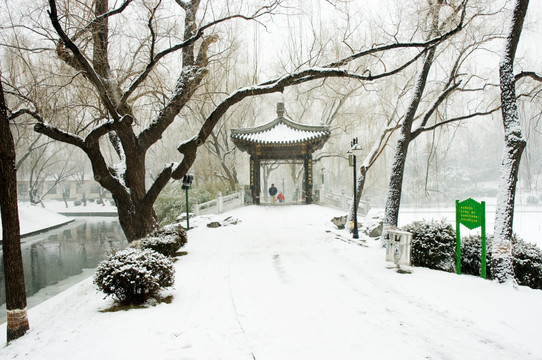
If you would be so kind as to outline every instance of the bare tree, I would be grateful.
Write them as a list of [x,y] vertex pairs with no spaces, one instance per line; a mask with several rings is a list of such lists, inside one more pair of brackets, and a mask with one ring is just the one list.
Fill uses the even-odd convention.
[[[468,87],[469,77],[465,82],[460,69],[465,60],[481,44],[476,42],[463,48],[455,59],[448,71],[447,78],[440,84],[441,89],[433,90],[432,99],[426,106],[423,112],[419,113],[428,81],[430,71],[437,55],[437,48],[433,47],[425,54],[420,68],[417,74],[413,90],[404,115],[400,123],[399,134],[395,150],[386,203],[385,225],[392,228],[397,226],[403,183],[404,174],[409,145],[419,136],[423,133],[432,131],[441,126],[455,122],[493,113],[498,110],[499,106],[489,106],[481,110],[454,117],[447,117],[443,118],[438,116],[438,110],[454,93],[480,91],[484,90],[485,86],[472,88]],[[454,15],[441,20],[441,10],[445,6],[451,6],[442,0],[431,1],[429,14],[430,30],[429,38],[442,31],[441,27],[446,25],[454,19]],[[467,3],[463,2],[458,7],[452,7],[452,14],[459,14],[464,17],[464,12],[460,10]],[[436,117],[435,123],[429,121]]]
[[[122,14],[128,7],[138,5],[131,0],[125,0],[118,8],[110,9],[107,0],[96,0],[91,22],[82,24],[84,18],[65,13],[60,15],[56,0],[49,0],[49,16],[55,35],[50,37],[56,41],[55,53],[71,70],[70,82],[90,84],[95,98],[87,101],[92,114],[85,113],[75,118],[76,124],[58,123],[38,111],[28,112],[38,120],[34,130],[56,140],[81,148],[90,160],[95,180],[111,193],[118,209],[119,220],[128,240],[140,239],[158,225],[153,205],[157,197],[171,179],[181,179],[195,161],[198,148],[206,143],[219,121],[231,107],[250,97],[279,92],[290,86],[325,78],[340,78],[370,81],[397,74],[415,62],[432,48],[460,31],[463,24],[423,42],[395,42],[355,52],[339,60],[317,68],[302,69],[258,84],[236,90],[217,103],[206,117],[197,134],[181,144],[177,149],[183,156],[181,161],[168,164],[157,175],[150,184],[146,185],[146,153],[161,138],[177,116],[183,116],[188,103],[197,92],[210,70],[209,48],[219,39],[214,35],[206,35],[216,26],[235,19],[256,20],[266,14],[270,14],[280,5],[280,1],[268,1],[249,15],[230,14],[204,22],[197,18],[201,0],[176,1],[184,15],[183,34],[180,40],[167,36],[169,28],[165,32],[157,18],[162,2],[147,5],[146,37],[134,46],[134,56],[124,56],[116,62],[111,61],[109,51],[113,37],[109,33],[109,20]],[[362,75],[344,70],[345,65],[362,58],[397,49],[409,50],[410,57],[400,64],[382,72],[362,71]],[[182,55],[174,89],[156,95],[153,76],[169,66],[165,57],[178,52]],[[152,90],[154,97],[150,107],[140,104]],[[117,164],[106,161],[111,147],[116,155]],[[132,59],[133,63],[123,67],[124,62]],[[122,67],[113,71],[112,64]]]
[[493,247],[494,275],[499,282],[511,282],[515,283],[515,279],[511,256],[511,242],[513,231],[514,203],[520,162],[522,154],[526,145],[526,141],[523,135],[517,105],[515,83],[515,78],[513,68],[517,47],[519,43],[528,6],[530,0],[517,0],[514,6],[510,29],[506,39],[505,47],[499,67],[503,126],[505,134],[505,145],[500,174],[495,222]]
[[11,341],[23,336],[29,328],[27,313],[27,306],[24,275],[20,242],[20,228],[18,214],[17,191],[15,146],[9,123],[10,114],[5,102],[3,87],[0,80],[0,139],[0,182],[0,207],[2,222],[2,243],[5,283],[7,318],[7,342]]

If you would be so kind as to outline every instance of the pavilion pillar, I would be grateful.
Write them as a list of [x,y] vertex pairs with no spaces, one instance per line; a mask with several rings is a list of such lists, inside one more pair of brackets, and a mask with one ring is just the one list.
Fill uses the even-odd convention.
[[253,204],[260,205],[260,195],[261,191],[260,178],[260,159],[251,155],[250,160],[250,181],[251,195],[253,200]]
[[312,198],[313,179],[312,168],[312,155],[305,155],[304,160],[305,185],[306,202],[307,204],[311,204],[313,199]]

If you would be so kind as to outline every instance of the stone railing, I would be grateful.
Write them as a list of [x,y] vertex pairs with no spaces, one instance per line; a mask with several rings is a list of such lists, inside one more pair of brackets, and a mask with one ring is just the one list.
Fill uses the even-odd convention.
[[207,202],[199,204],[198,203],[194,204],[193,212],[196,216],[200,215],[217,214],[239,207],[244,206],[244,194],[243,191],[224,196],[219,192],[217,198]]
[[[217,198],[201,204],[195,203],[193,206],[193,211],[196,216],[200,215],[219,214],[232,209],[240,207],[245,205],[245,191],[240,191],[223,197],[220,192]],[[343,210],[346,212],[348,211],[353,198],[352,196],[348,196],[344,190],[341,194],[330,192],[320,193],[316,196],[315,203],[319,203],[323,205]],[[370,208],[369,202],[361,199],[358,209],[360,215],[366,215]]]
[[[329,191],[323,193],[323,196],[320,196],[319,201],[323,205],[324,205],[347,211],[349,210],[353,199],[352,195],[348,196],[344,190],[340,194]],[[367,201],[362,199],[359,204],[358,211],[360,215],[366,215],[370,208],[370,203]]]

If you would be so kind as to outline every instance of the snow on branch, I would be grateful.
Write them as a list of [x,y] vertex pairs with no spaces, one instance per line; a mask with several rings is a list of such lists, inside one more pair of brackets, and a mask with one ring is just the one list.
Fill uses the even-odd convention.
[[89,134],[85,137],[84,142],[88,144],[88,143],[92,143],[97,141],[103,136],[110,132],[118,129],[123,126],[130,126],[133,122],[133,118],[129,115],[124,115],[119,121],[111,120],[105,122],[92,129]]
[[392,122],[388,122],[388,124],[380,133],[378,140],[373,145],[362,164],[361,167],[368,169],[373,165],[380,155],[384,150],[388,142],[395,130],[399,129],[401,126],[401,120],[399,120],[394,124],[389,124]]
[[59,129],[43,122],[39,122],[34,126],[34,130],[39,133],[41,133],[55,140],[63,142],[74,145],[80,148],[84,148],[85,146],[84,140],[81,137]]
[[12,112],[8,118],[9,121],[13,120],[20,116],[25,115],[23,114],[29,115],[38,121],[38,122],[43,123],[43,119],[38,112],[30,110],[31,109],[20,109],[14,112]]
[[501,105],[492,109],[486,111],[476,112],[469,114],[456,117],[445,120],[442,121],[427,127],[417,129],[421,132],[431,131],[439,127],[449,123],[465,120],[476,117],[489,115],[501,109]]
[[175,0],[178,5],[182,8],[186,10],[187,9],[191,6],[191,1],[189,0]]
[[434,47],[462,30],[465,16],[467,0],[465,0],[461,6],[462,10],[459,23],[455,28],[441,35],[425,41],[419,42],[399,42],[377,46],[372,48],[357,52],[349,56],[329,64],[324,67],[340,67],[359,58],[369,55],[394,49],[411,48],[429,48]]
[[273,93],[283,91],[286,87],[300,84],[306,82],[329,77],[348,78],[364,81],[370,81],[395,74],[413,63],[421,56],[426,53],[427,49],[424,49],[402,65],[390,71],[375,75],[370,74],[366,75],[362,75],[351,73],[346,70],[328,67],[312,68],[285,75],[279,78],[261,83],[257,85],[249,87],[241,88],[231,94],[219,104],[207,118],[197,135],[188,141],[181,144],[177,148],[185,157],[178,167],[174,170],[173,174],[174,178],[184,175],[181,169],[190,168],[191,164],[185,163],[190,161],[193,153],[194,159],[197,147],[201,146],[205,142],[220,119],[230,107],[248,97]]
[[[114,105],[107,95],[107,90],[92,66],[81,52],[77,46],[64,31],[59,22],[56,0],[49,0],[50,9],[48,13],[54,28],[61,40],[57,47],[57,52],[60,57],[71,66],[77,69],[85,72],[85,75],[95,87],[96,87],[101,98],[112,117],[117,120],[121,118],[117,112]],[[74,59],[69,59],[62,49],[62,43],[70,50],[74,57]],[[74,62],[69,60],[76,60]]]
[[427,130],[424,130],[428,121],[444,100],[448,98],[448,96],[460,86],[461,82],[454,83],[456,84],[451,84],[441,92],[437,98],[433,102],[429,107],[422,117],[422,121],[419,127],[415,130],[411,132],[412,137],[415,138],[422,132]]
[[[194,34],[180,43],[161,51],[151,58],[145,69],[134,81],[129,87],[122,97],[121,103],[126,102],[128,98],[148,76],[158,62],[165,56],[187,47],[193,44],[202,37],[203,37],[206,30],[219,24],[228,21],[236,19],[240,19],[249,21],[254,20],[264,15],[269,14],[279,6],[280,1],[276,1],[271,4],[260,8],[251,15],[247,15],[237,14],[224,17],[217,19],[199,27]],[[187,1],[177,0],[175,1],[185,10],[191,6],[191,2]],[[213,36],[212,41],[217,40]]]
[[542,76],[534,72],[530,71],[523,71],[516,75],[515,76],[515,82],[516,82],[521,79],[527,77],[529,77],[537,81],[542,82]]

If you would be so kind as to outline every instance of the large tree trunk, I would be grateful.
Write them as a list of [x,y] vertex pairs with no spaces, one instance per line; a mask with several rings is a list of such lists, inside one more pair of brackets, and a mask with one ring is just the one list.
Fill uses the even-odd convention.
[[7,342],[21,337],[29,328],[27,313],[27,308],[24,275],[20,242],[20,228],[18,214],[15,156],[15,144],[9,126],[8,115],[1,82],[0,83],[0,139],[0,184],[0,207],[2,222],[2,243],[4,267],[7,317]]
[[144,237],[154,230],[156,230],[158,226],[158,221],[152,205],[136,205],[132,202],[125,203],[121,201],[116,201],[117,208],[118,210],[119,222],[128,241],[130,242]]
[[493,259],[495,266],[493,272],[496,279],[500,282],[515,282],[514,270],[511,258],[511,241],[513,229],[514,206],[516,186],[521,158],[526,142],[523,136],[517,107],[513,66],[516,51],[520,38],[524,20],[530,0],[517,0],[514,9],[511,30],[507,37],[505,48],[500,65],[500,79],[502,114],[505,137],[505,145],[500,175],[494,233],[495,237],[493,244]]
[[408,151],[408,147],[415,137],[412,133],[412,127],[419,105],[421,101],[428,77],[433,61],[435,52],[435,48],[431,48],[424,58],[424,62],[422,68],[418,74],[414,92],[405,116],[400,132],[400,136],[397,143],[391,173],[385,211],[385,227],[390,228],[396,228],[398,224],[398,219],[402,190],[404,172]]
[[[414,90],[401,127],[401,132],[396,147],[389,185],[385,211],[385,219],[384,224],[385,228],[396,228],[398,224],[398,218],[402,191],[404,172],[409,145],[415,138],[419,134],[413,134],[413,125],[420,103],[422,99],[432,65],[435,56],[436,48],[434,47],[428,50],[424,57],[424,61],[416,79]],[[440,11],[443,1],[441,0],[436,0],[431,5],[431,10],[430,14],[432,22],[431,32],[428,37],[429,38],[438,32]]]
[[400,138],[397,143],[393,162],[388,190],[388,195],[386,200],[385,215],[385,226],[395,228],[397,227],[402,190],[404,172],[410,141],[410,130],[403,128],[401,132]]

